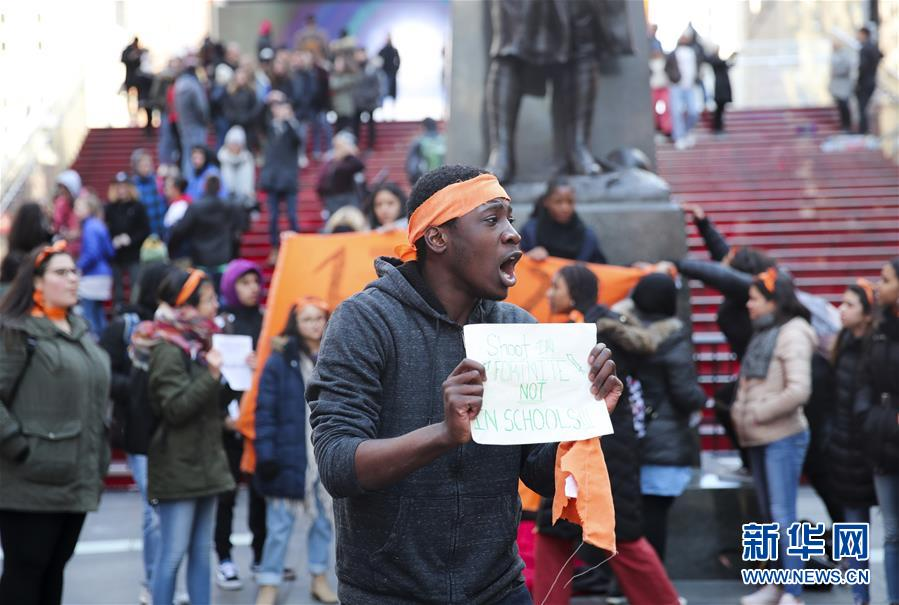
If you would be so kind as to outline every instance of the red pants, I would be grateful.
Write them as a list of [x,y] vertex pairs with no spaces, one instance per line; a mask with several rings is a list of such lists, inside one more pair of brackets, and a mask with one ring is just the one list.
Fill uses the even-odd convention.
[[[646,539],[642,537],[635,541],[617,543],[619,553],[608,561],[630,605],[678,605],[678,595],[655,551]],[[567,583],[572,579],[574,566],[572,561],[562,568],[571,555],[574,547],[570,541],[542,535],[537,533],[534,552],[535,562],[533,596],[536,605],[568,605],[571,595],[571,585]],[[559,577],[550,594],[549,590],[558,573]]]

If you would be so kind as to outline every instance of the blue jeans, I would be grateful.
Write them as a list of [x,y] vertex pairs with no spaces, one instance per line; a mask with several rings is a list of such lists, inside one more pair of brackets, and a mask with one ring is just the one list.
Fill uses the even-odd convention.
[[279,219],[280,209],[280,202],[283,198],[286,202],[288,218],[291,230],[299,233],[299,226],[297,214],[297,191],[282,192],[276,191],[268,191],[269,222],[270,234],[270,242],[273,247],[278,247],[280,239]]
[[160,127],[158,131],[158,140],[157,151],[160,164],[174,164],[176,155],[179,151],[174,131],[175,126],[169,122],[169,116],[167,112],[163,111],[160,117]]
[[888,602],[893,603],[899,603],[899,474],[883,475],[874,474],[874,481],[875,489],[883,520],[884,532],[885,569],[887,582]]
[[[870,523],[870,509],[867,507],[853,507],[844,505],[844,511],[845,521],[851,523]],[[855,600],[867,603],[870,601],[870,589],[868,584],[852,584],[851,591]],[[860,561],[854,558],[850,558],[845,560],[850,569],[869,569],[869,561]]]
[[312,148],[314,153],[323,153],[329,150],[331,146],[332,132],[331,126],[327,119],[327,112],[318,112],[313,118],[311,122],[312,140],[311,138]]
[[684,88],[678,85],[673,85],[669,87],[670,107],[672,122],[672,138],[676,141],[680,140],[689,133],[698,121],[699,117],[698,109],[696,105],[694,88]]
[[313,575],[320,575],[326,573],[329,565],[331,546],[333,542],[333,525],[327,516],[325,506],[318,494],[320,487],[317,483],[314,490],[316,515],[309,528],[307,538],[307,545],[309,572]]
[[159,550],[160,536],[160,525],[158,512],[155,506],[148,501],[147,494],[147,455],[127,454],[126,459],[133,478],[143,499],[143,519],[142,523],[143,541],[143,556],[146,586],[151,586],[153,578],[153,568]]
[[[809,430],[801,432],[762,446],[747,447],[760,510],[767,519],[778,524],[781,536],[779,541],[780,561],[785,570],[802,569],[803,565],[801,558],[787,555],[786,550],[788,544],[787,531],[790,525],[797,520],[796,505],[800,476],[810,437]],[[802,591],[801,585],[788,585],[783,588],[791,594],[798,597]]]
[[106,319],[103,307],[104,301],[81,299],[79,302],[83,315],[89,326],[92,333],[98,340],[106,326]]
[[[266,498],[266,537],[260,569],[257,575],[257,582],[262,585],[281,585],[286,554],[293,529],[297,510],[301,505],[299,501],[276,498]],[[333,539],[333,527],[326,514],[325,506],[318,495],[319,486],[315,485],[315,517],[309,527],[307,538],[308,565],[310,574],[315,575],[325,574],[328,569],[331,546]]]
[[191,603],[211,603],[211,552],[216,502],[215,495],[198,498],[160,502],[159,508],[161,543],[154,568],[152,588],[153,605],[172,605],[178,569],[186,553],[188,558],[187,575],[187,587]]

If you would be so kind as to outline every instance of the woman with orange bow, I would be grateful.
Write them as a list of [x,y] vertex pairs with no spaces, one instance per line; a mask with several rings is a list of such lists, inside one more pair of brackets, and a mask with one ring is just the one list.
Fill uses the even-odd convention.
[[87,513],[97,509],[109,459],[104,423],[110,384],[109,360],[91,336],[86,322],[72,311],[78,300],[79,278],[74,260],[65,250],[65,241],[33,251],[24,261],[0,305],[0,543],[4,553],[3,574],[0,580],[0,603],[33,604],[61,603],[64,568],[73,552]]
[[[811,394],[811,359],[818,340],[809,322],[810,313],[799,301],[791,279],[772,268],[754,278],[746,305],[755,330],[742,360],[737,391],[731,414],[740,445],[747,449],[760,510],[766,521],[778,523],[781,534],[779,560],[787,570],[802,569],[800,557],[787,555],[787,529],[797,520],[796,505],[799,480],[810,437],[809,427],[803,409]],[[759,605],[763,604],[794,605],[801,603],[801,585],[792,584],[783,589],[774,585],[766,585],[758,591],[741,599],[741,605]]]
[[148,499],[159,503],[160,542],[152,577],[152,604],[171,605],[173,598],[177,573],[184,556],[188,555],[187,586],[191,603],[211,603],[210,555],[217,495],[235,488],[221,438],[222,422],[220,404],[222,354],[211,348],[212,336],[216,331],[217,298],[211,281],[202,271],[194,270],[189,273],[173,269],[164,277],[159,290],[160,305],[153,321],[140,323],[132,336],[132,361],[139,367],[148,367],[150,404],[159,421],[148,446]]
[[[865,280],[859,280],[856,284],[851,285],[845,290],[839,310],[843,327],[836,340],[832,360],[833,389],[832,423],[827,452],[830,459],[830,472],[834,493],[842,505],[847,522],[870,522],[870,507],[876,503],[871,465],[865,455],[864,438],[861,432],[861,422],[854,412],[855,398],[859,390],[864,353],[870,345],[875,299],[873,285]],[[867,604],[870,599],[868,584],[856,584],[851,587],[856,604]],[[848,559],[849,564],[857,568],[868,568],[868,562]]]
[[308,556],[312,596],[320,603],[337,603],[337,597],[326,578],[333,533],[330,498],[322,486],[312,451],[309,413],[304,394],[306,385],[310,379],[330,312],[324,300],[306,296],[291,307],[286,326],[281,335],[273,339],[273,349],[261,377],[255,417],[257,466],[253,482],[266,499],[267,533],[257,580],[260,586],[257,605],[274,605],[282,578],[285,558],[298,508],[304,503],[312,518],[308,532]]

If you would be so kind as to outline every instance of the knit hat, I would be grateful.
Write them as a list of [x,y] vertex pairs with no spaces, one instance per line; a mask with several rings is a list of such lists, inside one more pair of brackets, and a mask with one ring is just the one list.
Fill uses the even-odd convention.
[[240,305],[236,290],[236,281],[249,272],[255,272],[261,281],[262,275],[261,268],[255,263],[246,259],[235,259],[228,264],[222,276],[220,286],[221,297],[226,307],[239,307]]
[[71,195],[73,199],[78,197],[81,191],[82,183],[80,176],[75,170],[69,169],[59,173],[56,179],[56,183],[65,187]]
[[242,147],[246,147],[246,131],[239,125],[233,125],[227,132],[224,139],[225,145],[234,144],[240,145]]
[[670,317],[675,316],[677,311],[677,288],[673,279],[666,274],[658,273],[650,273],[641,279],[634,289],[631,297],[637,310],[646,315]]

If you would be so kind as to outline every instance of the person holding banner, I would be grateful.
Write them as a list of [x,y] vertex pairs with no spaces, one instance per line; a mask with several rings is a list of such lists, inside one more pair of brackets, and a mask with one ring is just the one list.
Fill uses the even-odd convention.
[[640,381],[643,403],[635,412],[635,425],[640,443],[641,471],[641,487],[645,535],[656,551],[660,559],[664,561],[667,537],[668,513],[675,499],[684,492],[692,477],[692,466],[698,465],[700,445],[697,427],[698,415],[706,400],[706,396],[698,381],[693,356],[690,331],[677,316],[677,288],[673,279],[665,273],[651,273],[639,281],[630,298],[620,302],[613,309],[649,331],[654,343],[652,352],[638,360],[634,368],[634,378]]
[[[572,323],[595,323],[597,327],[597,341],[609,344],[615,352],[614,359],[619,377],[627,384],[624,397],[611,415],[614,433],[601,438],[601,445],[607,463],[615,506],[615,530],[618,555],[608,561],[630,605],[678,605],[678,595],[658,555],[643,534],[638,446],[631,401],[639,396],[637,390],[630,388],[632,370],[638,358],[655,352],[657,344],[649,330],[598,303],[600,283],[594,273],[583,264],[565,266],[554,275],[547,297],[553,314],[567,314]],[[551,500],[543,498],[537,514],[535,556],[534,593],[536,601],[551,605],[569,604],[573,586],[567,582],[572,578],[573,565],[568,564],[557,581],[556,574],[569,558],[575,545],[581,541],[581,529],[574,524],[560,520],[552,525]],[[591,567],[605,560],[609,555],[587,543],[577,551],[579,557]]]
[[[375,264],[380,278],[339,306],[331,318],[307,392],[310,403],[314,450],[323,485],[334,498],[338,551],[339,600],[350,603],[393,602],[524,604],[532,602],[522,575],[523,566],[515,545],[520,510],[518,480],[544,496],[553,495],[557,444],[486,446],[471,441],[472,425],[481,409],[486,373],[483,365],[465,357],[462,327],[468,324],[534,323],[533,316],[513,305],[501,302],[516,283],[515,266],[521,257],[520,236],[512,225],[510,198],[492,174],[467,166],[443,166],[421,177],[408,199],[408,243],[396,249],[402,259],[379,258]],[[613,411],[623,390],[608,348],[596,344],[586,360],[592,395]]]
[[607,260],[594,231],[582,221],[575,209],[575,194],[572,186],[560,180],[549,181],[546,191],[536,203],[530,218],[521,230],[521,248],[534,260],[541,261],[550,256],[586,262],[605,264]]

